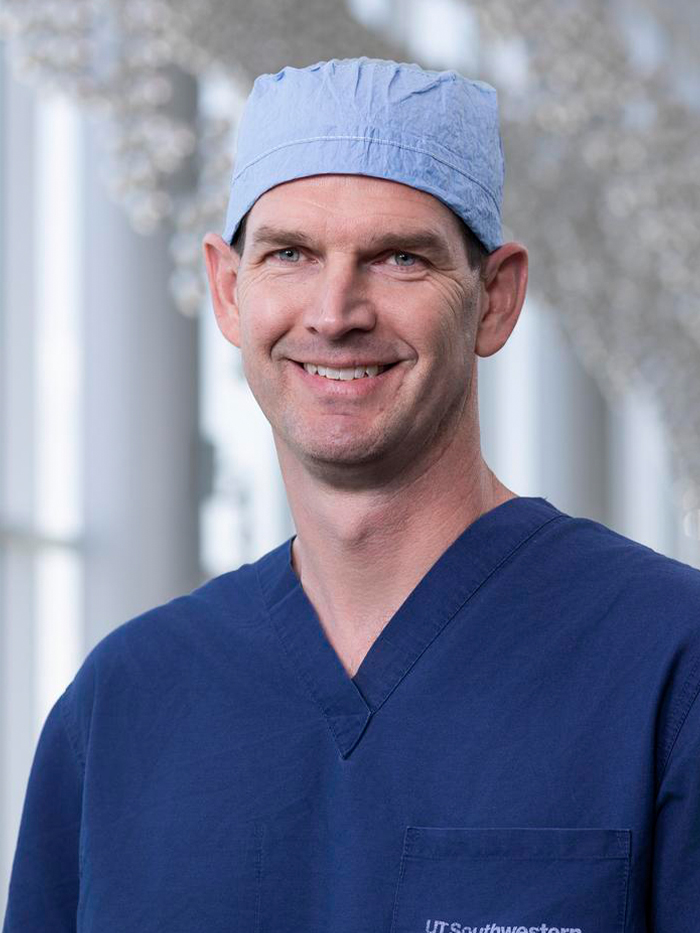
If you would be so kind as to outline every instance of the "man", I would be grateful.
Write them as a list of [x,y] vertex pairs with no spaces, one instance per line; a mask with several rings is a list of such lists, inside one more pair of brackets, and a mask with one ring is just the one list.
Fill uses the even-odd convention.
[[365,58],[322,63],[258,77],[243,117],[224,237],[208,234],[203,242],[214,308],[221,331],[241,352],[248,382],[271,425],[298,534],[265,556],[120,626],[94,649],[47,718],[32,768],[15,860],[5,931],[343,933],[678,933],[698,927],[700,908],[700,573],[590,521],[568,516],[543,498],[521,497],[505,487],[485,464],[479,446],[476,358],[498,352],[515,326],[525,295],[528,257],[523,246],[500,239],[502,160],[494,89],[455,74]]

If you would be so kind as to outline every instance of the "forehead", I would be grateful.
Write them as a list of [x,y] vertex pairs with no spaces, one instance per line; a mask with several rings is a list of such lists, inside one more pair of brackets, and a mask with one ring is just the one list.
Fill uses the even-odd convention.
[[284,221],[285,227],[307,224],[319,232],[369,230],[376,232],[378,227],[430,227],[440,232],[447,240],[461,235],[459,222],[455,214],[440,200],[427,192],[391,180],[351,174],[324,174],[297,179],[280,184],[262,194],[250,210],[247,228],[253,234],[258,226]]

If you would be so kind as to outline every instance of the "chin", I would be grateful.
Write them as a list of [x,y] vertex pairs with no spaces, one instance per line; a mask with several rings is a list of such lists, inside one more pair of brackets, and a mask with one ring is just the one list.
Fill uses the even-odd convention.
[[381,424],[375,421],[368,424],[359,424],[353,419],[336,419],[331,427],[328,423],[324,431],[319,430],[318,421],[309,422],[295,419],[281,424],[275,433],[296,460],[307,465],[348,466],[359,466],[391,460],[399,454],[404,458],[410,432],[402,419],[394,419],[389,423]]
[[358,443],[350,444],[346,442],[335,444],[321,444],[301,446],[296,448],[305,461],[338,465],[358,465],[371,462],[382,456],[382,451],[378,451],[370,445],[363,445]]
[[296,458],[309,465],[315,464],[333,466],[358,466],[376,461],[387,454],[386,436],[380,439],[367,437],[350,437],[346,436],[331,438],[288,437],[287,445],[294,454]]

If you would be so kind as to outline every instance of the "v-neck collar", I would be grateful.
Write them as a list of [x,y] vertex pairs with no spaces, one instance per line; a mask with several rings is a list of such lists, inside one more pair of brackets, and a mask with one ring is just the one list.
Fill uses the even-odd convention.
[[262,595],[270,620],[298,675],[323,713],[342,757],[347,758],[359,741],[370,719],[450,621],[504,561],[546,524],[565,515],[542,497],[515,497],[479,516],[447,548],[418,583],[370,647],[354,677],[350,678],[325,633],[315,610],[304,590],[292,564],[292,537],[255,564]]

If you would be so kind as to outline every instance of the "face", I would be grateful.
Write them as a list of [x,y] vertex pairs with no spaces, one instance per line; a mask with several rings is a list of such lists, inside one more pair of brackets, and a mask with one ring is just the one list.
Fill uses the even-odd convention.
[[229,310],[216,312],[224,334],[241,349],[246,379],[272,427],[280,455],[291,456],[313,471],[364,470],[395,473],[427,457],[435,447],[466,430],[475,406],[469,405],[482,286],[477,272],[470,269],[457,218],[443,203],[425,192],[388,180],[352,175],[321,175],[281,184],[262,195],[249,213],[243,256],[230,255],[232,294]]

